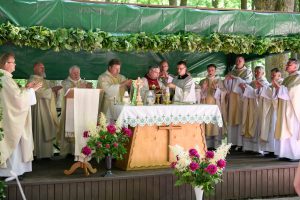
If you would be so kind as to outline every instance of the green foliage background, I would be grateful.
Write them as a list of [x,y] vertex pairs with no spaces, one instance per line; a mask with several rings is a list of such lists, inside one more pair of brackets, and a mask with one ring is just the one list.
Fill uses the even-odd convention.
[[162,35],[156,35],[143,33],[139,33],[124,35],[116,35],[96,29],[95,31],[87,31],[77,28],[60,28],[55,30],[51,30],[46,27],[41,26],[23,27],[16,26],[8,22],[0,25],[0,45],[11,43],[17,46],[26,46],[45,50],[52,49],[56,51],[65,49],[77,52],[81,50],[92,52],[98,50],[102,50],[124,52],[143,52],[147,51],[160,52],[180,51],[191,52],[219,52],[241,54],[256,54],[261,55],[267,53],[280,53],[287,51],[300,52],[300,35],[279,36],[267,37],[257,37],[250,35],[226,34],[214,33],[207,36],[203,36],[192,33],[182,33]]

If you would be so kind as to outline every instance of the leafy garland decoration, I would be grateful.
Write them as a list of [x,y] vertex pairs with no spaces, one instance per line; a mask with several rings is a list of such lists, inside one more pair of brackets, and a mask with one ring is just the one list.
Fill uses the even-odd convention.
[[0,45],[10,43],[21,47],[26,46],[43,50],[51,49],[55,51],[66,50],[71,50],[77,52],[82,50],[92,52],[98,50],[125,52],[135,51],[138,52],[150,51],[157,52],[168,52],[176,50],[190,52],[219,52],[241,54],[248,54],[252,53],[260,55],[267,53],[280,53],[286,51],[300,52],[300,35],[277,36],[267,37],[258,37],[250,35],[227,34],[213,33],[207,36],[198,35],[194,33],[160,34],[156,35],[152,34],[147,34],[143,32],[130,34],[116,35],[96,29],[95,32],[91,30],[87,31],[77,28],[59,28],[54,30],[41,26],[36,26],[26,27],[16,26],[9,22],[0,24]]

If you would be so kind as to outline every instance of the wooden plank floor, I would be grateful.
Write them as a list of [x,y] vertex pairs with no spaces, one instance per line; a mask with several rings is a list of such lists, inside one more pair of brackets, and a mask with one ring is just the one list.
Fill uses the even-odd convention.
[[[176,178],[170,169],[144,170],[138,171],[122,171],[117,169],[113,169],[114,177],[106,178],[101,177],[104,165],[93,163],[98,168],[99,172],[88,177],[84,176],[83,171],[79,170],[74,174],[70,176],[63,175],[63,170],[69,168],[73,162],[71,158],[63,160],[44,160],[34,161],[33,166],[33,172],[25,174],[24,178],[21,182],[27,199],[58,200],[71,200],[75,199],[80,200],[102,199],[113,200],[150,200],[154,199],[167,200],[174,200],[178,199],[187,200],[195,200],[194,190],[189,185],[185,185],[178,187],[174,186]],[[229,156],[227,168],[223,176],[223,182],[216,185],[214,195],[204,198],[208,200],[235,199],[262,198],[268,197],[294,196],[293,182],[296,168],[298,163],[282,161],[272,158],[266,158],[256,155],[251,155],[243,153],[236,153]],[[11,200],[22,199],[15,182],[10,182],[7,189],[8,199]]]

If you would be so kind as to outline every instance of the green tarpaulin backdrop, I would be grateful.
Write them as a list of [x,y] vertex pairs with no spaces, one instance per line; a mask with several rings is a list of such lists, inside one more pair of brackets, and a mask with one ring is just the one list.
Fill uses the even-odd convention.
[[[113,34],[126,34],[142,32],[157,34],[162,34],[184,32],[193,32],[202,35],[207,35],[214,32],[240,34],[247,34],[259,36],[268,36],[294,34],[300,32],[300,15],[291,13],[261,13],[241,11],[225,11],[203,10],[188,8],[155,8],[118,4],[87,3],[63,0],[0,0],[0,23],[9,21],[17,25],[24,26],[42,25],[54,29],[61,27],[69,28],[74,27],[81,28],[87,30],[99,28],[104,31],[110,32]],[[186,59],[189,65],[189,69],[193,75],[197,75],[205,70],[208,63],[216,63],[220,69],[224,69],[228,61],[227,56],[222,53],[197,53],[173,52],[166,54],[160,54],[149,52],[141,53],[131,52],[127,53],[111,52],[93,52],[95,53],[66,51],[54,52],[50,50],[44,51],[37,49],[15,47],[11,45],[0,46],[0,52],[9,51],[15,51],[17,63],[17,70],[14,75],[19,78],[27,78],[32,72],[32,66],[35,61],[41,61],[45,63],[47,72],[47,78],[52,79],[62,79],[66,77],[70,66],[77,65],[81,67],[82,71],[82,76],[87,79],[95,79],[106,69],[107,63],[111,58],[120,58],[122,62],[122,73],[127,76],[133,78],[145,74],[149,65],[156,64],[163,59],[168,59],[172,67],[171,72],[175,72],[176,62],[182,59]]]

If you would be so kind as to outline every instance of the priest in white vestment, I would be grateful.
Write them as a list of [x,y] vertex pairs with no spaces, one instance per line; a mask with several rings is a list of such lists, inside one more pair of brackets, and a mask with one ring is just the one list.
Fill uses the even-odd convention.
[[283,79],[282,86],[275,82],[272,83],[277,90],[278,98],[278,102],[277,119],[275,131],[275,139],[279,141],[279,148],[277,153],[280,158],[286,158],[292,160],[296,160],[300,159],[300,96],[300,81],[299,64],[296,59],[289,59],[286,66],[286,70],[289,74],[287,78]]
[[0,73],[2,74],[1,79],[2,88],[0,88],[0,104],[3,114],[3,121],[0,123],[4,131],[4,136],[0,144],[0,177],[7,177],[11,176],[10,170],[19,175],[32,171],[33,149],[34,149],[32,133],[31,114],[31,105],[35,104],[36,101],[35,96],[35,90],[37,90],[41,87],[41,83],[29,83],[26,88],[20,88],[12,78],[12,74],[15,70],[15,59],[13,54],[9,53],[4,53],[0,59]]
[[170,75],[168,71],[169,69],[169,65],[167,61],[166,60],[162,60],[164,61],[161,61],[159,67],[160,67],[160,71],[159,78],[161,82],[165,84],[170,83],[171,83],[174,77],[175,76],[171,74]]
[[[59,143],[60,147],[60,154],[63,158],[64,157],[68,154],[74,154],[75,147],[74,144],[74,130],[70,131],[66,130],[66,126],[68,126],[67,122],[66,121],[66,102],[64,97],[62,104],[62,112],[60,122],[59,136],[58,136],[60,139]],[[71,88],[92,88],[91,84],[81,78],[80,73],[80,69],[77,65],[73,66],[69,69],[69,75],[66,79],[62,81],[63,92],[64,94]]]
[[240,56],[236,58],[236,64],[232,71],[227,74],[225,78],[224,84],[228,92],[227,97],[227,102],[228,108],[227,112],[228,114],[227,119],[227,123],[228,143],[232,143],[233,147],[235,146],[242,147],[242,137],[241,133],[242,121],[242,113],[243,105],[242,98],[243,92],[241,88],[240,89],[240,84],[245,84],[243,83],[249,84],[252,80],[252,71],[245,66],[245,61],[243,57]]
[[245,84],[245,83],[241,86],[244,91],[243,96],[244,97],[243,102],[242,130],[243,142],[243,151],[250,151],[262,153],[260,147],[260,139],[259,139],[261,132],[261,118],[265,115],[265,111],[261,108],[263,108],[263,102],[260,96],[263,88],[268,88],[269,84],[267,80],[264,76],[264,70],[262,66],[257,66],[254,71],[255,73],[255,80],[250,83],[250,85]]
[[37,101],[36,105],[32,105],[32,117],[34,145],[34,155],[37,158],[49,158],[53,156],[53,144],[56,137],[59,129],[59,125],[57,116],[56,105],[55,93],[63,87],[59,86],[50,87],[50,81],[45,79],[46,74],[45,73],[45,68],[43,63],[39,62],[34,64],[34,75],[30,76],[29,82],[41,82],[43,87],[36,91],[36,97]]
[[[159,78],[160,70],[159,66],[154,65],[149,67],[148,72],[141,80],[143,81],[143,86],[141,89],[141,96],[144,103],[145,105],[147,98],[146,96],[148,91],[150,90],[154,91],[154,94],[158,93],[162,93],[163,90],[166,89],[165,85],[157,78]],[[156,96],[152,97],[155,98],[155,97]]]
[[[207,77],[200,82],[200,103],[205,104],[211,104],[221,106],[221,102],[222,94],[221,96],[222,91],[225,95],[227,91],[224,91],[224,86],[223,82],[220,78],[216,77],[216,65],[210,63],[207,67]],[[218,127],[218,125],[214,124],[205,124],[206,143],[208,148],[212,148],[215,149],[221,144],[222,136],[222,128]],[[215,92],[218,90],[220,92]],[[219,95],[217,94],[220,93]]]
[[173,98],[173,102],[192,103],[196,103],[195,84],[192,78],[187,72],[187,65],[185,61],[179,61],[177,64],[177,68],[178,76],[177,76],[173,79],[172,83],[168,83],[168,85],[167,86],[175,91]]
[[[261,91],[259,105],[259,117],[260,127],[257,127],[260,129],[259,142],[260,150],[265,153],[263,154],[266,156],[272,156],[276,155],[277,146],[278,142],[276,142],[274,136],[276,123],[277,113],[277,107],[278,101],[276,91],[276,90],[271,84],[267,87],[261,87]],[[280,85],[282,82],[281,73],[279,69],[274,67],[271,71],[271,81],[274,82],[278,83]]]
[[[106,71],[98,77],[98,84],[97,88],[105,90],[104,91],[104,95],[102,101],[99,105],[99,111],[104,113],[106,115],[111,111],[111,107],[112,107],[114,103],[121,103],[125,92],[131,86],[132,80],[128,79],[127,80],[124,76],[120,74],[121,66],[121,62],[117,59],[113,59],[109,61],[107,71]],[[110,118],[109,116],[106,117]]]

